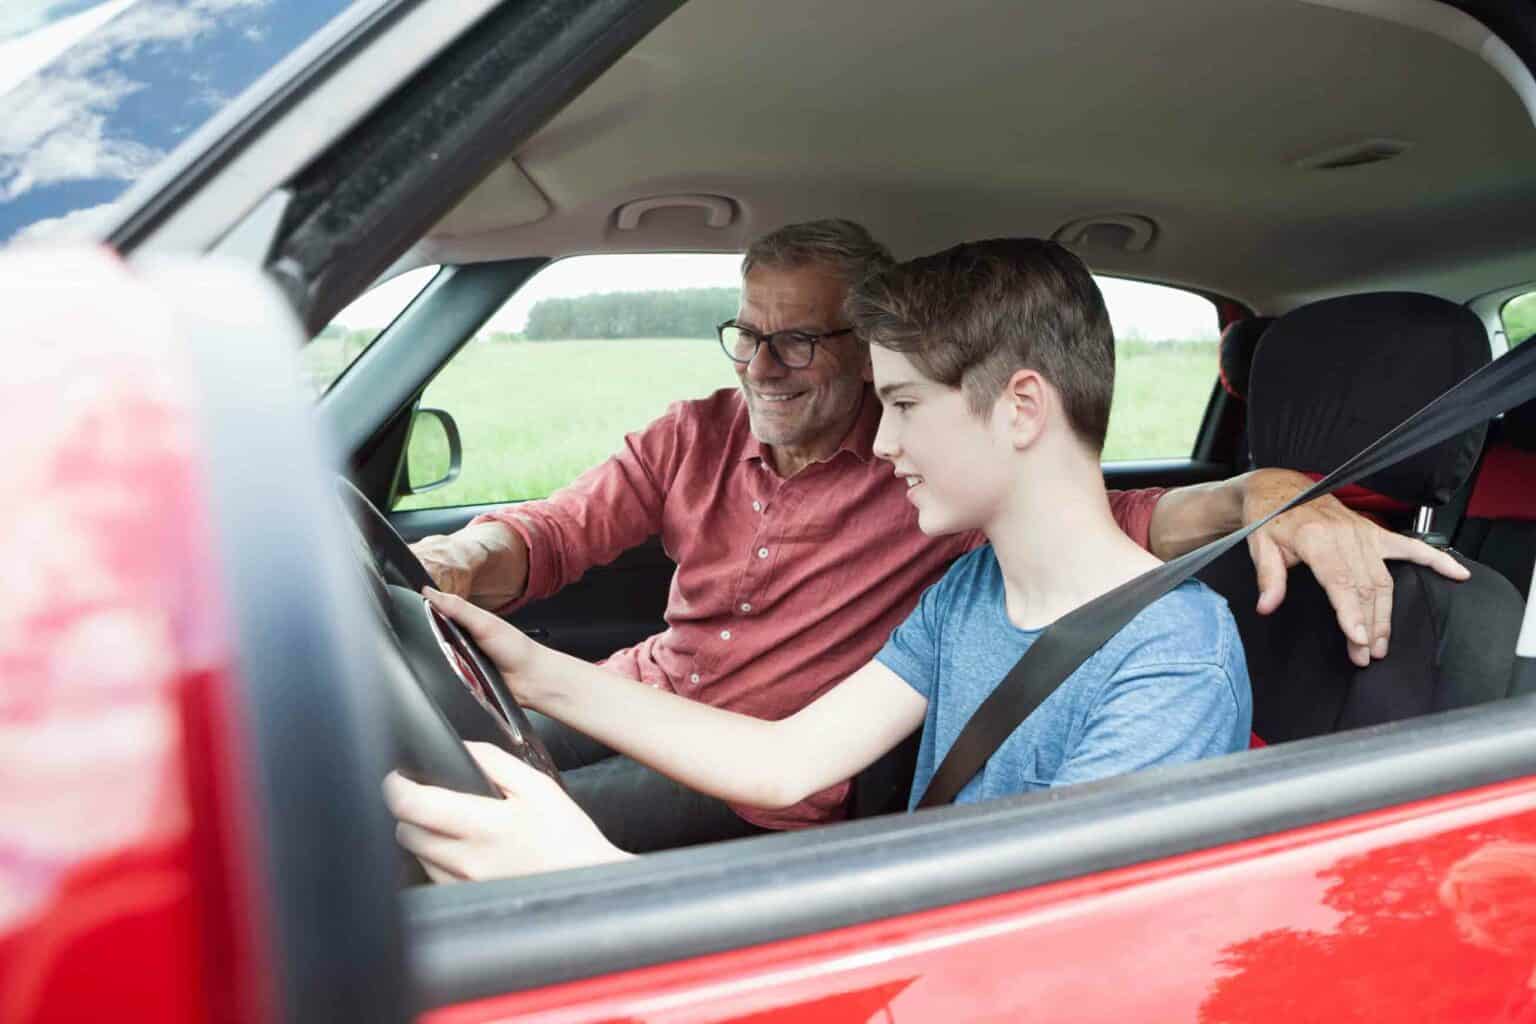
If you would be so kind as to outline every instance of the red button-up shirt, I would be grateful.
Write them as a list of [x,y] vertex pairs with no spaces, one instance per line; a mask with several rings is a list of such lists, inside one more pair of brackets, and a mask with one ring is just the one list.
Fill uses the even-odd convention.
[[[903,481],[871,451],[882,410],[871,389],[866,389],[858,419],[833,455],[785,479],[775,471],[767,448],[753,436],[740,390],[726,389],[700,400],[675,403],[655,423],[626,437],[621,451],[547,499],[507,507],[490,515],[521,533],[530,550],[529,583],[518,605],[545,597],[656,533],[678,567],[671,584],[664,631],[607,658],[607,669],[702,702],[768,720],[780,720],[801,709],[871,659],[894,629],[957,556],[984,541],[979,532],[932,538],[921,533]],[[784,811],[735,808],[747,820],[769,828],[792,828],[844,817],[848,786],[845,782]],[[1163,491],[1153,489],[1109,494],[1116,520],[1145,548],[1153,509]]]

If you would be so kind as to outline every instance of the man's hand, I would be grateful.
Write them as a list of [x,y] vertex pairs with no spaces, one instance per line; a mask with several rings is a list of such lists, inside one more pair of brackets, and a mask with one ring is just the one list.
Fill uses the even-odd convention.
[[386,803],[398,822],[396,833],[400,845],[419,858],[430,877],[437,882],[490,879],[578,867],[621,860],[633,856],[614,847],[554,781],[491,744],[471,742],[466,745],[491,782],[501,791],[504,799],[497,800],[415,783],[394,772],[382,784]]
[[[1249,549],[1257,571],[1260,594],[1257,612],[1271,614],[1285,599],[1288,569],[1300,562],[1308,566],[1326,592],[1345,637],[1351,662],[1362,668],[1388,653],[1394,583],[1385,565],[1385,559],[1408,560],[1455,580],[1465,580],[1470,572],[1447,553],[1386,530],[1349,509],[1331,495],[1321,497],[1283,515],[1248,538]],[[1248,475],[1244,482],[1242,517],[1245,525],[1260,519],[1312,484],[1305,475],[1282,470],[1263,470]]]
[[410,549],[431,577],[439,590],[459,597],[468,598],[471,592],[476,571],[485,560],[484,548],[462,541],[451,535],[430,535],[410,545]]
[[529,563],[528,547],[517,531],[500,522],[485,521],[469,525],[450,535],[433,535],[425,537],[409,546],[440,591],[470,600],[484,607],[499,608],[521,596],[526,586]]

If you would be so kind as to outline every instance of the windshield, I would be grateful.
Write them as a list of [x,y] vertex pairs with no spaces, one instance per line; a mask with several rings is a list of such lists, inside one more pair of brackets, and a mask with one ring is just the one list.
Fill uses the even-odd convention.
[[0,15],[0,244],[52,236],[90,234],[124,191],[229,102],[353,1],[335,0],[6,0]]

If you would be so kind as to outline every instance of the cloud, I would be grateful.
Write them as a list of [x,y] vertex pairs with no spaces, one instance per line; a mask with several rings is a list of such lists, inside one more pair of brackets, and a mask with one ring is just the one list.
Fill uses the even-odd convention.
[[35,0],[31,3],[14,1],[0,9],[0,40],[7,40],[37,32],[42,29],[79,14],[101,4],[101,0]]
[[22,84],[11,96],[15,102],[0,123],[0,200],[13,200],[39,186],[78,180],[111,179],[131,180],[158,160],[161,153],[130,139],[110,139],[106,133],[107,115],[127,96],[143,88],[113,72],[90,77],[34,79]]
[[176,44],[185,48],[201,34],[218,27],[221,18],[241,9],[258,9],[269,5],[270,0],[141,0],[129,10],[86,39],[81,45],[67,55],[65,66],[79,74],[101,66],[110,57],[119,62],[134,60],[144,47]]
[[81,40],[129,6],[135,0],[113,0],[47,24],[43,27],[29,24],[19,35],[15,30],[18,18],[23,14],[29,15],[32,21],[54,17],[59,13],[49,10],[0,13],[0,47],[0,95],[25,81]]
[[[48,66],[13,89],[0,109],[0,200],[13,200],[37,188],[74,181],[135,179],[163,156],[163,151],[112,131],[112,116],[124,99],[146,87],[115,70],[138,58],[145,49],[186,48],[202,34],[219,28],[221,20],[237,10],[265,8],[270,0],[141,0],[130,7],[120,2],[103,6],[119,14],[101,24],[101,7],[91,12],[95,29],[66,50]],[[220,97],[206,87],[198,97],[208,103]],[[174,59],[156,51],[154,59]]]
[[67,240],[88,240],[96,238],[112,213],[118,206],[113,202],[75,210],[59,217],[43,219],[30,224],[15,234],[4,244],[29,244],[41,242],[54,243]]

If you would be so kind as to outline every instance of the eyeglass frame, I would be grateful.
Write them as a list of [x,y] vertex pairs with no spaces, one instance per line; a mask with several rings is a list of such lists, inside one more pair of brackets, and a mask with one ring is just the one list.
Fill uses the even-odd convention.
[[[716,330],[721,349],[730,360],[741,366],[748,366],[754,359],[765,342],[773,359],[786,369],[802,369],[811,365],[815,357],[817,344],[826,339],[854,333],[855,329],[851,327],[817,333],[795,328],[763,334],[742,325],[733,318],[718,325]],[[775,337],[795,335],[797,340],[805,340],[810,346],[810,354],[803,364],[793,365],[783,358],[774,342]],[[734,354],[727,345],[723,333],[726,328],[733,328],[754,339],[755,343],[751,354],[744,359]]]

